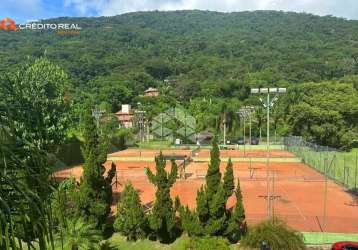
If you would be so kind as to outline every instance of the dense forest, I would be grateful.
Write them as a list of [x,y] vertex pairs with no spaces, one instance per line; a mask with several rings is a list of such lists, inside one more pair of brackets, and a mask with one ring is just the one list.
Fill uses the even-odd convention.
[[[225,170],[221,172],[220,145],[222,141],[222,124],[225,119],[228,139],[242,137],[242,122],[236,111],[245,106],[255,106],[252,126],[254,135],[265,137],[266,115],[259,97],[249,94],[252,87],[286,87],[288,91],[278,98],[271,110],[270,124],[274,135],[298,135],[316,143],[349,151],[353,147],[358,135],[358,21],[350,21],[333,17],[321,17],[305,14],[265,11],[226,13],[199,11],[177,11],[173,12],[140,12],[111,17],[85,18],[57,18],[43,22],[76,23],[83,28],[80,32],[58,33],[54,31],[0,31],[0,196],[0,249],[113,249],[108,238],[117,231],[129,241],[143,239],[169,244],[184,235],[189,242],[187,249],[229,249],[229,243],[239,242],[244,246],[257,248],[266,241],[275,249],[305,249],[303,236],[275,219],[248,228],[239,179],[235,182],[233,164],[229,158]],[[162,154],[155,158],[155,169],[145,168],[145,177],[157,188],[150,212],[146,213],[141,203],[139,190],[130,184],[125,186],[117,204],[118,213],[110,219],[114,196],[112,187],[117,177],[115,163],[105,164],[112,140],[117,139],[125,146],[125,139],[136,133],[135,129],[118,129],[118,121],[112,115],[125,103],[144,110],[148,119],[171,107],[178,107],[196,118],[195,131],[211,131],[214,135],[204,184],[197,190],[195,210],[182,204],[179,197],[171,197],[171,189],[176,181],[179,167],[174,159],[169,170],[164,169],[167,162]],[[58,183],[54,173],[59,146],[79,141],[83,159],[83,171],[79,180],[73,176]],[[157,97],[147,97],[142,94],[149,87],[157,87],[161,94]],[[100,119],[94,116],[94,108],[106,109],[107,114]],[[236,203],[231,209],[227,205],[227,200],[235,194]],[[73,150],[72,156],[81,153]],[[348,169],[344,161],[344,172]]]
[[[198,132],[207,129],[216,131],[220,128],[222,113],[226,113],[229,133],[232,137],[240,135],[239,122],[236,113],[242,105],[261,105],[257,97],[250,95],[250,87],[279,86],[288,87],[288,94],[281,97],[275,107],[272,121],[279,134],[302,135],[321,144],[342,148],[349,148],[357,137],[358,108],[358,21],[351,21],[330,16],[321,17],[312,15],[287,12],[265,11],[226,13],[203,11],[184,11],[162,12],[155,11],[131,13],[110,17],[86,18],[60,18],[43,21],[61,23],[77,23],[82,29],[79,34],[59,34],[54,31],[36,31],[0,32],[0,72],[7,75],[20,69],[19,65],[33,62],[36,58],[43,57],[63,68],[68,75],[69,83],[66,96],[72,103],[72,120],[76,120],[87,101],[116,113],[123,102],[136,106],[140,101],[151,117],[172,105],[181,105],[198,119]],[[162,96],[154,99],[140,96],[147,87],[158,87]],[[257,109],[254,121],[254,134],[258,136],[258,128],[265,124],[261,109]]]

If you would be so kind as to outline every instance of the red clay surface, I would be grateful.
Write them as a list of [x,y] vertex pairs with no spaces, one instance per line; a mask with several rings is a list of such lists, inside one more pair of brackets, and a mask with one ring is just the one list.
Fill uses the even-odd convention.
[[[271,177],[274,172],[274,195],[278,197],[274,201],[274,211],[275,215],[285,220],[291,226],[300,231],[320,231],[352,233],[358,233],[358,200],[348,193],[340,186],[328,180],[327,214],[326,225],[324,227],[324,177],[309,167],[301,163],[287,163],[271,162],[269,168]],[[251,164],[247,162],[234,162],[234,176],[240,180],[247,220],[249,224],[257,223],[266,217],[266,194],[266,168],[265,163],[257,162]],[[150,204],[154,200],[155,188],[145,176],[144,167],[155,170],[155,162],[131,161],[116,161],[118,183],[112,184],[116,201],[125,183],[131,181],[139,192],[143,204]],[[171,192],[172,197],[179,195],[182,203],[194,209],[197,189],[205,182],[205,175],[207,167],[207,162],[191,162],[186,169],[187,180],[177,180]],[[72,175],[78,178],[82,172],[82,167],[78,166],[57,172],[55,176],[62,178]],[[235,205],[235,200],[232,196],[228,202],[228,207]],[[223,174],[226,163],[222,162],[220,167]],[[169,161],[166,168],[170,169]],[[105,166],[109,167],[110,161]],[[112,209],[115,210],[115,204]]]
[[[160,150],[143,149],[142,150],[134,149],[125,149],[127,150],[120,151],[109,155],[109,157],[153,157],[159,155]],[[221,157],[266,157],[266,150],[244,150],[241,148],[238,150],[220,150]],[[183,155],[201,157],[210,157],[210,149],[201,149],[194,155],[192,155],[192,150],[186,149],[188,150],[182,149],[167,149],[161,151],[165,155]],[[287,151],[281,150],[271,150],[270,156],[275,158],[280,157],[296,157],[293,153]]]

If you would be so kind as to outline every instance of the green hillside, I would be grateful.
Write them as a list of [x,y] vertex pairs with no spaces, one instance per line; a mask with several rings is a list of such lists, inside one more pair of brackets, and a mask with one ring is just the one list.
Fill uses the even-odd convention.
[[[242,103],[249,104],[257,104],[257,98],[250,97],[249,92],[250,87],[279,85],[298,88],[305,82],[321,83],[318,88],[337,96],[336,101],[343,102],[331,118],[314,119],[315,125],[342,120],[339,131],[352,132],[345,136],[351,138],[357,129],[356,125],[351,123],[357,115],[357,93],[353,87],[358,88],[358,21],[351,21],[329,16],[324,17],[288,12],[264,11],[229,13],[202,11],[183,11],[161,12],[155,11],[131,13],[110,17],[86,18],[59,18],[45,21],[64,23],[78,23],[82,28],[80,35],[60,35],[53,31],[36,31],[0,32],[0,72],[7,72],[13,70],[17,64],[30,61],[34,58],[44,56],[63,68],[69,73],[73,86],[73,99],[78,106],[86,99],[91,99],[94,104],[101,105],[114,113],[122,102],[134,105],[140,100],[153,115],[178,102],[187,107],[199,120],[199,130],[219,127],[220,123],[218,116],[224,109],[232,116],[229,120],[229,133],[235,129],[234,114]],[[298,112],[303,100],[289,95],[280,133],[293,133],[312,136],[311,126],[293,124],[296,117],[287,117],[293,112]],[[159,87],[163,95],[154,102],[138,97],[149,86]],[[317,137],[319,142],[341,147],[339,142],[327,142]],[[338,91],[333,93],[325,87],[325,84]],[[347,108],[350,104],[350,112],[342,112],[341,107]],[[292,107],[292,98],[299,107]],[[203,111],[209,108],[210,112],[203,115]],[[312,97],[309,105],[317,101]],[[317,116],[317,112],[312,111],[312,116]],[[301,93],[309,96],[313,93]],[[337,103],[331,103],[334,109]],[[338,82],[342,85],[334,86]]]

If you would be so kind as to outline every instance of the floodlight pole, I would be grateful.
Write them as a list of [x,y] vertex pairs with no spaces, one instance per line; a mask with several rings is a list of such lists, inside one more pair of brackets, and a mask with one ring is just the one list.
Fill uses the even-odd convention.
[[244,122],[244,126],[243,130],[244,136],[244,156],[246,156],[246,117],[245,113],[243,113],[243,117],[242,115]]
[[277,98],[277,96],[272,100],[270,100],[270,93],[275,93],[279,94],[282,93],[286,93],[286,88],[263,88],[257,89],[251,89],[251,93],[254,94],[267,94],[266,99],[266,103],[265,103],[260,99],[267,111],[267,140],[266,144],[267,148],[266,161],[266,173],[267,195],[267,214],[268,218],[272,218],[272,208],[271,203],[273,198],[270,193],[269,176],[270,151],[270,107],[273,106],[274,102]]
[[249,116],[249,138],[250,136],[249,141],[250,149],[251,151],[252,139],[252,124],[251,115],[251,111],[250,109]]
[[267,97],[267,104],[266,102],[267,108],[267,147],[266,166],[266,171],[267,197],[267,213],[269,218],[271,218],[271,200],[269,182],[269,170],[270,152],[270,131],[269,127],[270,123],[269,121],[270,117],[270,94],[268,90]]
[[223,126],[224,132],[223,130],[224,134],[223,135],[224,145],[226,145],[226,113],[224,113],[223,118]]

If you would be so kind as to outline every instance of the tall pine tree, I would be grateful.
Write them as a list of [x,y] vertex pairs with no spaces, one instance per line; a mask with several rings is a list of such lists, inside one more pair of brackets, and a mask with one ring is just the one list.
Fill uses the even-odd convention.
[[209,218],[205,226],[205,232],[207,235],[216,236],[222,235],[222,234],[226,228],[227,224],[226,213],[226,204],[227,200],[225,191],[223,186],[220,182],[218,190],[213,197],[213,198],[209,204]]
[[223,185],[225,193],[226,199],[228,199],[233,193],[233,191],[235,187],[234,183],[233,166],[231,159],[232,158],[230,158],[227,164],[227,165],[223,180]]
[[181,227],[183,231],[187,232],[188,236],[193,236],[202,235],[203,233],[203,231],[201,227],[200,228],[200,223],[197,215],[195,211],[191,211],[188,206],[181,206],[179,210],[180,215]]
[[220,152],[218,144],[217,138],[216,135],[213,139],[212,144],[212,148],[210,154],[210,164],[209,162],[207,173],[205,179],[206,177],[206,197],[209,203],[210,203],[213,197],[216,193],[218,189],[221,182],[220,163]]
[[203,229],[205,226],[205,224],[208,220],[210,215],[209,213],[209,209],[208,202],[206,196],[205,188],[202,185],[201,188],[197,191],[196,202],[196,210],[199,221]]
[[144,210],[141,204],[139,194],[134,188],[131,183],[125,185],[125,187],[121,195],[120,202],[119,200],[117,214],[114,224],[115,231],[121,232],[125,236],[126,236],[128,240],[136,240],[145,236],[147,222]]
[[146,171],[149,181],[155,185],[157,189],[155,195],[156,199],[153,208],[149,217],[150,228],[154,231],[156,237],[162,242],[169,242],[174,239],[176,230],[176,220],[175,209],[173,205],[173,202],[170,196],[170,189],[176,181],[177,175],[178,170],[175,161],[171,161],[171,170],[168,174],[165,170],[166,163],[161,152],[158,157],[155,158],[156,166],[156,171],[155,175],[149,168],[146,168]]
[[77,207],[77,212],[84,217],[87,222],[95,224],[97,228],[101,228],[105,222],[110,212],[110,206],[112,202],[112,188],[111,184],[115,173],[115,167],[113,163],[106,177],[104,176],[105,172],[105,168],[103,165],[106,159],[106,151],[103,146],[107,144],[101,138],[99,134],[98,129],[92,116],[90,109],[87,109],[82,118],[84,144],[82,148],[82,153],[85,159],[83,170],[83,174],[81,178],[76,207]]
[[234,184],[233,165],[230,158],[229,159],[224,176],[223,181],[221,181],[220,164],[220,153],[216,138],[215,136],[212,143],[211,158],[206,177],[206,185],[201,187],[198,191],[196,201],[197,205],[195,214],[198,216],[199,223],[202,229],[200,233],[208,235],[221,235],[225,232],[228,222],[229,214],[226,208],[227,199],[232,195],[234,188]]
[[238,178],[237,185],[237,187],[235,193],[236,199],[236,203],[231,213],[231,214],[225,234],[232,243],[236,243],[239,239],[240,240],[241,236],[245,234],[247,230],[247,228],[245,220],[245,212],[243,204],[243,200],[240,186],[240,182]]

